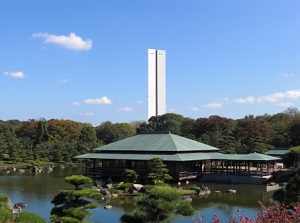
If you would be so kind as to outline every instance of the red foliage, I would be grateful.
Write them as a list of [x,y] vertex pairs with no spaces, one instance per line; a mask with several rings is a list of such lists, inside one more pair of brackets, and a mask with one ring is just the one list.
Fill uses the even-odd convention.
[[[299,223],[300,221],[300,204],[299,202],[294,204],[291,208],[289,208],[284,205],[277,203],[276,203],[272,206],[264,206],[260,201],[259,203],[261,207],[261,213],[257,213],[259,214],[255,217],[256,218],[250,219],[244,216],[239,215],[239,219],[234,215],[230,217],[229,222],[230,223]],[[212,219],[212,223],[221,223],[221,221],[218,216],[218,214],[215,214]],[[199,218],[192,221],[192,223],[202,223],[203,216],[200,217],[200,210],[199,212]],[[239,210],[236,211],[239,212]]]

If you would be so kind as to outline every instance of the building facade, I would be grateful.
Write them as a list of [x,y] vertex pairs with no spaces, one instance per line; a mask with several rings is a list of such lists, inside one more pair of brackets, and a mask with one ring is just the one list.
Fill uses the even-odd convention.
[[153,116],[162,115],[166,113],[166,51],[164,50],[148,49],[148,119]]

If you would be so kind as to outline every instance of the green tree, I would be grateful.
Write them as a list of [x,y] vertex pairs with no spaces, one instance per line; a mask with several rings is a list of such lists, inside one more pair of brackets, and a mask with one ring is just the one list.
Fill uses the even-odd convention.
[[168,222],[169,218],[179,214],[186,216],[190,216],[194,214],[194,211],[190,202],[183,200],[180,194],[177,189],[172,188],[168,187],[156,187],[150,190],[149,195],[145,196],[140,196],[136,199],[136,203],[137,207],[132,215],[125,214],[120,219],[122,223],[133,223],[137,222],[141,223]]
[[294,170],[282,171],[272,172],[272,176],[269,180],[269,182],[283,183],[287,183],[286,184],[285,188],[282,188],[274,192],[273,197],[276,201],[283,202],[289,205],[289,204],[297,202],[299,198],[300,194],[300,168],[298,168]]
[[290,147],[290,129],[292,118],[292,117],[287,114],[283,113],[279,113],[274,115],[267,119],[267,120],[270,124],[271,135],[270,136],[270,144],[276,147],[282,148],[286,148]]
[[139,176],[138,174],[135,170],[129,169],[124,169],[123,173],[123,177],[125,182],[136,182]]
[[98,140],[100,140],[107,144],[117,141],[136,135],[136,129],[134,125],[127,123],[113,123],[109,121],[105,122],[102,122],[100,126],[96,127],[96,132]]
[[196,139],[196,138],[193,132],[193,128],[195,121],[194,119],[188,118],[184,118],[181,123],[181,124],[180,130],[181,129],[180,135],[187,138],[194,140]]
[[16,150],[18,151],[21,149],[22,145],[21,145],[19,140],[16,135],[14,129],[11,125],[0,125],[0,151],[2,155],[7,155],[11,158],[12,157],[15,162],[16,158],[19,158],[18,153]]
[[85,152],[89,151],[97,147],[102,145],[103,143],[98,141],[96,133],[96,129],[90,124],[85,123],[83,125],[79,139],[78,151],[81,155],[84,151]]
[[290,135],[290,140],[291,146],[299,146],[300,144],[300,116],[297,116],[292,119],[292,123],[291,123],[289,135]]
[[292,165],[295,167],[300,167],[300,146],[295,147],[291,148],[289,152],[286,155],[285,153],[284,159],[289,160],[290,160],[294,163]]
[[72,175],[74,176],[69,176],[65,178],[66,182],[67,182],[75,186],[75,190],[63,190],[58,193],[51,202],[56,206],[51,210],[51,222],[60,223],[62,222],[67,223],[76,223],[83,222],[84,219],[91,216],[93,214],[89,212],[88,213],[88,209],[94,209],[98,207],[98,205],[85,198],[101,199],[102,195],[98,191],[88,188],[80,188],[80,186],[92,183],[94,181],[90,178],[85,176],[79,175]]
[[168,174],[169,170],[166,167],[167,165],[163,163],[163,160],[159,158],[154,158],[149,161],[148,172],[148,179],[154,184],[163,184],[167,181],[172,179],[172,177]]
[[168,113],[163,115],[158,116],[154,116],[150,117],[149,122],[150,129],[152,129],[155,131],[169,131],[174,134],[179,135],[180,135],[181,131],[181,124],[184,120],[184,117],[181,115],[172,113]]
[[37,134],[36,138],[35,145],[40,144],[43,142],[47,141],[49,136],[48,129],[48,122],[44,119],[40,119],[38,122],[37,130],[36,131],[36,136]]

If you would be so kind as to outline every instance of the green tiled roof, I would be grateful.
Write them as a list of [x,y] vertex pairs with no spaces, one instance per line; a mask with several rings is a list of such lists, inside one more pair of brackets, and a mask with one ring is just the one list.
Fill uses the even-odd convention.
[[281,159],[273,156],[258,153],[242,154],[226,154],[216,153],[212,153],[211,155],[210,153],[211,159],[222,160],[234,160],[239,161],[237,160],[246,161],[266,161],[279,160]]
[[209,154],[198,152],[200,153],[187,153],[167,154],[138,154],[128,153],[124,154],[104,153],[91,153],[77,156],[74,158],[81,159],[110,159],[114,160],[114,159],[135,160],[149,160],[153,158],[160,158],[164,160],[165,161],[183,161],[204,160],[209,160],[210,158]]
[[278,160],[279,158],[259,153],[243,154],[224,154],[218,153],[219,149],[214,147],[167,132],[161,133],[151,133],[141,134],[93,149],[94,153],[85,154],[73,157],[79,159],[113,159],[136,160],[149,160],[156,157],[160,158],[166,161],[178,161],[209,160],[213,159],[218,160],[231,160],[254,161],[267,161]]
[[155,152],[189,152],[193,151],[202,152],[217,151],[220,149],[205,144],[176,135],[172,134],[168,132],[162,133],[149,133],[141,134],[128,138],[96,148],[95,151],[145,151],[150,152],[148,151]]
[[265,154],[270,155],[275,155],[276,156],[277,155],[282,156],[287,153],[291,151],[289,150],[279,150],[273,149],[275,150],[271,150],[265,153]]

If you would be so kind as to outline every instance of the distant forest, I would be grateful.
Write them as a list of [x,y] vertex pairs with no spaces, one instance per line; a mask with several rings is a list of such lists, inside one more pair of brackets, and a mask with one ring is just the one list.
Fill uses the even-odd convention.
[[27,162],[35,160],[58,162],[70,162],[74,156],[90,152],[97,147],[133,136],[142,132],[157,131],[169,131],[174,134],[195,140],[219,148],[221,153],[235,153],[244,154],[254,152],[258,152],[263,153],[274,148],[290,148],[300,145],[300,111],[294,107],[285,110],[284,112],[273,115],[266,114],[261,116],[248,115],[241,119],[236,120],[215,115],[208,118],[203,118],[191,119],[178,114],[169,113],[161,116],[151,117],[148,122],[142,121],[136,121],[128,123],[113,123],[110,121],[106,121],[95,127],[88,123],[83,123],[70,120],[60,120],[56,119],[46,120],[45,119],[22,121],[16,120],[0,121],[0,160],[9,160],[14,162],[21,161]]

